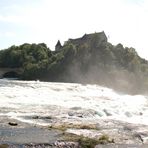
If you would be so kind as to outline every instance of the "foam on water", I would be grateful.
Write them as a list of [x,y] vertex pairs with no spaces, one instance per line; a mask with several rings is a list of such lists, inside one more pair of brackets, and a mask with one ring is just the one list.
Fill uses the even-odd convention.
[[[67,83],[56,83],[33,81],[27,81],[5,80],[0,80],[0,116],[6,116],[27,122],[33,123],[35,121],[31,120],[25,120],[24,116],[31,116],[35,115],[42,116],[48,115],[60,118],[60,117],[64,117],[68,119],[68,113],[74,108],[80,108],[81,112],[90,111],[90,114],[84,118],[100,118],[120,120],[133,123],[148,124],[148,100],[146,96],[138,95],[134,96],[128,95],[122,95],[110,89],[96,85],[86,85]],[[96,112],[90,116],[92,110]],[[47,124],[43,120],[41,124]],[[76,118],[76,115],[71,117]]]

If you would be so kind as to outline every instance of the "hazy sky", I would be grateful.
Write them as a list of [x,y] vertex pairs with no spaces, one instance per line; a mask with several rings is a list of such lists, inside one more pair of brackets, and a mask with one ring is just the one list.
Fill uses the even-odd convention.
[[7,48],[12,45],[19,45],[23,43],[39,43],[44,42],[53,50],[58,38],[62,43],[69,38],[75,38],[80,37],[87,33],[99,32],[104,30],[106,34],[109,38],[108,40],[113,44],[121,43],[125,46],[134,47],[142,57],[148,59],[148,0],[0,0],[0,49]]

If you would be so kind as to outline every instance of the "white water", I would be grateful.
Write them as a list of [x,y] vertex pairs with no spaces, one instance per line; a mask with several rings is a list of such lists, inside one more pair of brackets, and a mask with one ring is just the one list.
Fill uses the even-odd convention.
[[87,85],[64,83],[53,83],[33,81],[27,81],[5,80],[0,80],[0,116],[7,116],[8,118],[12,118],[27,122],[38,124],[44,124],[48,125],[48,121],[41,120],[41,121],[30,118],[28,117],[35,116],[51,116],[60,119],[64,119],[68,120],[72,118],[73,119],[85,120],[90,119],[94,120],[101,119],[112,119],[134,123],[144,124],[148,125],[148,99],[146,96],[138,95],[134,96],[119,94],[110,89],[96,85]]

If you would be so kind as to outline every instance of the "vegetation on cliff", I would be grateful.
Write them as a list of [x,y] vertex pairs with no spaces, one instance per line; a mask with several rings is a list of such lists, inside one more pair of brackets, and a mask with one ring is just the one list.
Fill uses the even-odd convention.
[[123,45],[119,44],[115,46],[108,42],[107,43],[107,38],[104,32],[89,34],[85,34],[82,38],[74,39],[70,39],[62,46],[59,40],[57,44],[55,51],[51,51],[44,43],[36,44],[25,44],[18,46],[12,46],[9,48],[4,50],[0,50],[0,67],[6,68],[21,68],[22,72],[19,78],[29,80],[38,79],[48,81],[73,82],[90,83],[96,83],[124,91],[129,92],[135,93],[146,92],[148,87],[148,61],[140,57],[137,53],[134,48],[123,47]]

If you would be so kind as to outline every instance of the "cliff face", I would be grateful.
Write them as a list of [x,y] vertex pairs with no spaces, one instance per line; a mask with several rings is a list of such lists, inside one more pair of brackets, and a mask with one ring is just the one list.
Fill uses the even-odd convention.
[[146,90],[148,79],[146,76],[148,76],[148,65],[146,60],[139,57],[137,53],[134,48],[130,48],[126,47],[124,48],[122,44],[119,44],[115,46],[108,42],[106,36],[104,32],[99,32],[101,33],[86,34],[82,37],[77,39],[69,39],[65,44],[62,49],[57,55],[64,55],[64,59],[58,61],[58,65],[63,68],[60,73],[60,76],[58,73],[55,80],[59,79],[59,81],[73,82],[88,83],[95,83],[118,89],[122,91],[137,93],[143,91],[145,92]]

